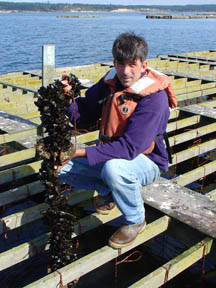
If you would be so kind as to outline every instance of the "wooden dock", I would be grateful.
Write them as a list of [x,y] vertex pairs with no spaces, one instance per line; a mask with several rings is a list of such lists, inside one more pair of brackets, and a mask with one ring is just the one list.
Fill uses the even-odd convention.
[[[144,271],[137,277],[128,275],[128,283],[123,287],[159,287],[178,276],[181,272],[199,261],[215,260],[216,218],[216,158],[216,69],[215,65],[216,51],[210,50],[185,54],[161,56],[148,60],[149,66],[164,72],[170,76],[179,102],[179,107],[171,112],[167,130],[172,151],[173,162],[169,168],[169,172],[161,175],[160,179],[151,185],[140,190],[145,203],[148,224],[146,230],[138,236],[133,245],[123,249],[113,249],[107,246],[107,240],[110,233],[110,222],[117,219],[122,215],[117,208],[108,215],[100,215],[95,212],[95,206],[100,200],[97,191],[83,191],[77,190],[70,194],[69,203],[74,210],[78,209],[92,211],[80,215],[75,223],[73,239],[80,243],[78,260],[53,273],[47,271],[49,248],[47,243],[49,231],[43,223],[42,211],[46,210],[49,206],[44,201],[44,188],[37,177],[41,162],[36,156],[34,147],[36,139],[44,136],[44,132],[40,125],[40,117],[34,102],[34,96],[41,85],[41,75],[37,72],[13,73],[5,75],[0,75],[0,184],[0,207],[1,211],[0,230],[1,240],[0,266],[1,270],[0,275],[2,287],[12,287],[18,277],[22,287],[60,287],[78,279],[87,279],[89,287],[93,287],[98,276],[91,277],[91,271],[96,272],[105,267],[108,278],[114,278],[108,287],[114,287],[116,275],[113,270],[117,271],[117,264],[122,257],[127,256],[137,250],[145,257],[145,247],[150,247],[155,239],[160,235],[167,235],[184,243],[186,248],[161,266],[156,268],[148,273]],[[84,81],[82,93],[111,68],[111,63],[100,64],[56,69],[56,77],[65,72],[72,72]],[[98,131],[77,135],[77,141],[91,146],[98,137]],[[200,273],[203,279],[208,275],[203,269]],[[30,202],[32,204],[23,208],[15,208]],[[104,241],[98,242],[103,233],[106,237]],[[20,275],[25,275],[24,279],[20,279]],[[113,268],[109,268],[111,262]]]
[[214,13],[212,14],[202,14],[204,15],[199,14],[183,15],[185,14],[179,15],[146,15],[146,19],[212,19],[216,18],[216,14]]

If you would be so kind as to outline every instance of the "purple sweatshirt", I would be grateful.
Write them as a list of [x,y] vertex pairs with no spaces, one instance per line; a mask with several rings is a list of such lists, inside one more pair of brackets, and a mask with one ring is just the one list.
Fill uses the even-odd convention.
[[[90,166],[115,158],[131,160],[147,149],[156,138],[155,147],[152,153],[145,155],[148,157],[158,165],[161,170],[168,171],[168,155],[163,140],[163,133],[165,132],[170,112],[169,111],[168,98],[166,92],[163,90],[144,97],[140,100],[134,112],[129,119],[127,128],[123,136],[118,138],[118,140],[112,142],[89,147],[86,148],[87,157]],[[96,121],[101,118],[102,105],[100,100],[104,98],[103,95],[106,87],[102,79],[86,91],[86,97],[77,98],[75,104],[77,125],[82,127],[88,124]],[[73,116],[74,112],[73,103],[67,108],[67,113],[72,123],[73,123]],[[157,138],[155,137],[161,135]]]

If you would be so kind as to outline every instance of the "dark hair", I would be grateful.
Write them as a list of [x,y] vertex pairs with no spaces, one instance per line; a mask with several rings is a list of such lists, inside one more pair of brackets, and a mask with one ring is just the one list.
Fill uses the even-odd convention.
[[114,59],[120,62],[122,62],[126,60],[131,60],[135,61],[136,59],[140,59],[142,62],[145,61],[148,53],[148,46],[144,38],[140,37],[136,35],[132,32],[126,32],[128,33],[123,33],[119,35],[113,43],[112,52]]

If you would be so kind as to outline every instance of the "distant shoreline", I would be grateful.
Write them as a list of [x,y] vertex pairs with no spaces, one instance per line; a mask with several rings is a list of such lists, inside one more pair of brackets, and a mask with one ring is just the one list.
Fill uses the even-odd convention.
[[38,13],[54,13],[58,12],[71,13],[89,13],[106,12],[108,13],[113,12],[121,13],[130,12],[140,12],[140,11],[132,9],[128,9],[124,8],[126,9],[116,9],[108,11],[106,10],[84,10],[80,11],[79,9],[73,9],[66,11],[67,10],[62,11],[62,10],[53,11],[49,11],[33,10],[0,10],[0,13],[33,13],[33,12]]

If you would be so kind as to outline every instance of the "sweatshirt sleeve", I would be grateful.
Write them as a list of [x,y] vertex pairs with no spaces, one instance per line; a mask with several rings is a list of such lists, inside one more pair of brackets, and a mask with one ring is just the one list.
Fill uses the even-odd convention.
[[[169,115],[168,99],[165,91],[163,90],[150,95],[143,98],[139,103],[136,108],[136,109],[129,119],[127,128],[123,136],[117,140],[112,142],[99,145],[98,146],[88,147],[86,149],[89,165],[95,165],[102,162],[116,158],[123,159],[131,160],[144,151],[148,148],[155,139],[158,134],[162,135],[165,132]],[[161,138],[159,141],[163,141],[163,137],[158,137]]]

